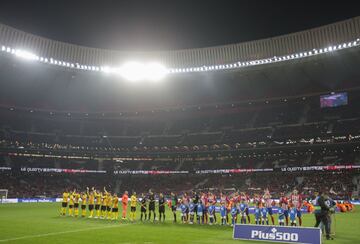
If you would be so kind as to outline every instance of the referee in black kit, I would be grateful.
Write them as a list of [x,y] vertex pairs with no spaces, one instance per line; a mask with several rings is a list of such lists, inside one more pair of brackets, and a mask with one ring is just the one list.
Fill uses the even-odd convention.
[[148,215],[148,219],[150,222],[151,216],[151,212],[153,212],[154,218],[153,220],[155,221],[156,217],[155,208],[155,197],[154,193],[153,193],[150,188],[149,193],[148,199],[149,203],[149,208],[148,206],[149,211]]

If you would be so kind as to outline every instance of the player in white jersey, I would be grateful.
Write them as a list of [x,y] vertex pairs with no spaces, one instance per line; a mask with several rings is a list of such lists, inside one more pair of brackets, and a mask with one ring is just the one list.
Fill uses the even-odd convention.
[[274,222],[273,210],[272,209],[273,200],[271,199],[271,195],[268,189],[265,189],[263,197],[265,206],[266,210],[267,208],[267,213],[269,214],[271,218],[272,224],[272,225],[276,224]]
[[302,224],[302,216],[301,212],[302,204],[302,197],[299,195],[297,190],[295,189],[294,188],[293,192],[290,197],[291,204],[296,208],[296,214],[299,220],[299,226],[303,225]]

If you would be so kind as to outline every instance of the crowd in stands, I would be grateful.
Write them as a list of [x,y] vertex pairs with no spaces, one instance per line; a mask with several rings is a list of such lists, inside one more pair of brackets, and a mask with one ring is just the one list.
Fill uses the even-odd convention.
[[48,174],[29,173],[25,174],[3,173],[0,179],[0,184],[3,189],[8,189],[8,197],[26,198],[39,197],[59,197],[64,189],[82,189],[87,186],[103,187],[105,186],[115,192],[121,193],[124,189],[133,191],[146,193],[148,189],[152,189],[156,192],[161,192],[168,195],[172,191],[180,195],[184,192],[195,190],[201,190],[206,191],[210,189],[215,193],[238,190],[253,193],[263,192],[264,189],[268,188],[274,197],[278,197],[281,192],[290,192],[295,188],[305,196],[311,195],[315,189],[321,188],[325,191],[336,192],[338,199],[351,199],[353,190],[356,188],[360,178],[360,173],[358,172],[323,172],[320,174],[317,172],[299,172],[295,173],[273,172],[265,173],[209,175],[128,175],[119,177],[115,176],[103,175],[75,174]]
[[[112,119],[102,118],[80,118],[70,115],[64,118],[53,115],[42,115],[20,111],[0,111],[1,119],[0,124],[0,167],[8,168],[0,171],[0,188],[9,189],[9,197],[58,196],[65,187],[74,188],[83,188],[87,186],[107,187],[114,192],[120,192],[124,189],[144,192],[151,188],[156,192],[167,192],[174,191],[179,193],[196,189],[212,189],[216,192],[232,189],[244,190],[248,192],[269,189],[275,195],[284,191],[291,191],[295,186],[304,194],[309,194],[317,185],[326,188],[330,187],[342,198],[349,198],[355,189],[359,190],[357,180],[358,170],[312,172],[281,172],[283,167],[339,165],[359,165],[360,117],[357,100],[347,106],[322,110],[313,98],[297,102],[284,101],[280,104],[270,104],[266,101],[256,105],[231,106],[225,110],[215,108],[205,111],[199,109],[188,114],[171,113],[160,116],[154,115]],[[165,170],[184,171],[188,173],[176,175],[165,174],[159,175],[115,174],[114,171],[145,171],[147,170]],[[87,170],[101,171],[101,174],[77,173],[42,172],[21,170],[23,168],[45,168]],[[220,169],[273,169],[269,172],[196,174],[197,171]],[[147,155],[147,152],[174,153],[161,155]],[[79,152],[85,158],[76,158],[72,152]],[[102,158],[93,155],[99,152],[108,154]],[[139,158],[136,153],[142,153],[143,158]],[[133,153],[131,157],[126,158],[127,153]],[[205,156],[196,154],[205,151]],[[179,154],[188,151],[189,155]]]
[[319,98],[310,98],[301,103],[288,101],[281,104],[262,104],[261,106],[235,107],[231,110],[222,111],[215,108],[204,113],[200,112],[181,115],[177,112],[161,117],[154,115],[136,118],[98,119],[71,117],[60,118],[47,115],[36,115],[22,111],[1,111],[3,119],[0,123],[0,147],[19,149],[30,149],[84,151],[102,151],[119,153],[124,152],[184,152],[237,150],[291,146],[305,146],[323,144],[346,143],[360,142],[360,115],[358,108],[357,100],[346,106],[334,108],[321,109],[313,100]]

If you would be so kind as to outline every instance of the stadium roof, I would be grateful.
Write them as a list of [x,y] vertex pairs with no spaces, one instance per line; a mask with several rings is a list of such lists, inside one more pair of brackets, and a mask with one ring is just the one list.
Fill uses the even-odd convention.
[[311,52],[315,49],[322,50],[334,47],[344,44],[352,43],[360,38],[360,16],[347,20],[309,30],[271,38],[236,44],[204,48],[170,51],[146,52],[130,52],[99,49],[80,46],[48,39],[27,33],[2,24],[0,26],[0,45],[14,49],[20,49],[30,51],[41,57],[55,60],[62,63],[69,63],[87,66],[92,70],[92,66],[98,67],[111,66],[117,66],[122,63],[132,60],[158,62],[172,69],[195,68],[208,67],[218,65],[234,64],[256,60],[264,60],[284,56]]
[[[53,111],[104,112],[149,111],[159,109],[179,108],[209,104],[216,104],[277,97],[295,96],[304,94],[346,89],[358,86],[359,74],[360,16],[352,19],[305,31],[278,37],[250,42],[224,46],[176,51],[166,51],[150,53],[128,53],[90,48],[54,41],[23,32],[4,25],[0,25],[0,71],[2,75],[0,95],[0,105],[7,107],[21,107],[41,109]],[[204,66],[191,72],[185,68],[180,72],[166,76],[166,82],[157,83],[151,82],[126,82],[120,77],[92,69],[91,65],[118,64],[130,57],[137,58],[159,61],[168,67],[186,67],[206,63],[224,64],[220,70],[206,70]],[[225,63],[237,61],[249,60],[248,65],[231,67]],[[69,64],[91,64],[85,68],[73,67]],[[29,62],[18,57],[37,60]],[[45,56],[49,58],[47,63],[44,60]],[[284,59],[279,60],[282,54]],[[53,59],[52,65],[49,59]]]

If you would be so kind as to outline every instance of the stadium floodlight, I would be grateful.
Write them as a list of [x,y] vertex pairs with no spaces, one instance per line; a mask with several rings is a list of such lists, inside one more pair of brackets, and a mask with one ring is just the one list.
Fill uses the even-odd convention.
[[166,68],[166,67],[159,63],[149,63],[144,66],[144,78],[152,81],[156,81],[160,80],[164,78],[168,72]]
[[144,78],[144,73],[145,67],[142,63],[131,61],[132,62],[128,62],[121,66],[119,70],[121,76],[126,79],[132,81],[136,81],[140,80]]
[[15,51],[15,55],[20,58],[28,60],[38,60],[39,58],[38,56],[33,53],[32,53],[28,51],[18,49]]
[[52,58],[41,57],[31,52],[19,49],[16,49],[2,45],[0,50],[28,60],[34,60],[45,63],[78,69],[92,71],[101,71],[106,73],[110,72],[119,74],[129,80],[141,80],[139,79],[157,80],[162,78],[169,73],[180,73],[199,72],[217,70],[224,70],[270,63],[284,61],[316,55],[320,54],[324,54],[338,50],[360,46],[360,37],[355,40],[335,45],[303,52],[304,53],[292,53],[279,57],[274,56],[274,57],[262,59],[245,61],[241,62],[226,64],[221,64],[206,66],[205,65],[196,67],[178,68],[174,68],[168,69],[159,64],[152,63],[148,64],[144,63],[132,62],[126,63],[119,68],[117,67],[108,68],[76,63],[75,64],[64,61],[56,60]]
[[110,67],[108,66],[102,66],[101,65],[100,70],[105,73],[110,73],[111,71]]

